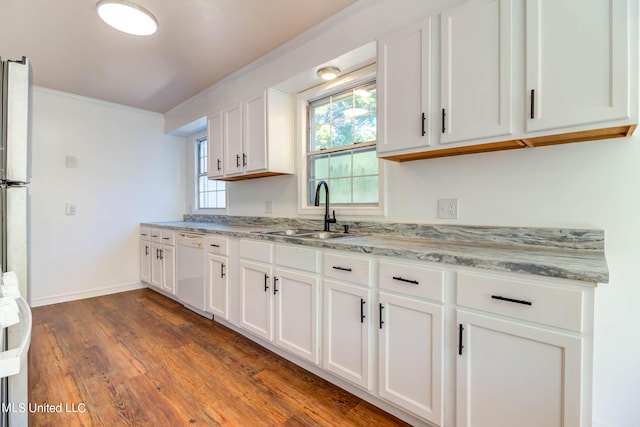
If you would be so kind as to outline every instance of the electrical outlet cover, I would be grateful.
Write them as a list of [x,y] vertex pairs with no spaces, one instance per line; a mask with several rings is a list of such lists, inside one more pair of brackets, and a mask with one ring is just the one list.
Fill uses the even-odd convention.
[[458,199],[438,199],[438,218],[443,219],[458,219]]

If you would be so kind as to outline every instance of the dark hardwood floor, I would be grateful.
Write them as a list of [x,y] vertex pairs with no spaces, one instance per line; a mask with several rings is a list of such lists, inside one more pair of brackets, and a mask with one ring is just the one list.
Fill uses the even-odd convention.
[[29,362],[29,378],[30,426],[354,426],[390,426],[407,424],[291,363],[227,328],[193,313],[175,302],[148,289],[35,308]]

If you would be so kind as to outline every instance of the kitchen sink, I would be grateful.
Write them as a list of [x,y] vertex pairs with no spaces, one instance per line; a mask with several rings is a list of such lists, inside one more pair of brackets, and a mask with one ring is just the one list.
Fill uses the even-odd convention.
[[277,230],[267,230],[257,231],[256,233],[260,234],[284,236],[300,238],[306,238],[324,240],[351,237],[358,237],[358,235],[347,233],[333,232],[303,229],[279,229]]

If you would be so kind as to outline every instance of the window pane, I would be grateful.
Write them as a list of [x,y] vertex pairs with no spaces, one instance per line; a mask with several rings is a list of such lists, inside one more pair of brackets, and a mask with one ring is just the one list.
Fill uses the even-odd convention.
[[338,179],[332,179],[330,182],[330,204],[347,204],[351,203],[351,178],[342,178]]
[[377,140],[376,119],[376,114],[367,114],[356,117],[353,119],[355,126],[355,137],[356,142],[366,142],[373,141]]
[[330,122],[330,102],[325,103],[327,104],[317,105],[313,108],[313,121],[316,126],[326,123]]
[[320,126],[315,127],[313,134],[311,137],[311,151],[321,151],[319,150],[330,148],[331,144],[331,124],[325,124]]
[[333,143],[332,147],[338,147],[345,146],[353,144],[354,140],[353,135],[353,124],[352,119],[343,120],[334,122],[332,128],[332,137]]
[[340,177],[347,177],[352,175],[352,156],[351,152],[344,154],[337,154],[331,155],[330,160],[329,175],[331,178]]
[[378,203],[378,176],[371,177],[353,178],[353,203]]
[[353,109],[353,99],[352,92],[351,91],[341,97],[332,97],[332,120],[337,120],[345,118],[345,109]]
[[226,192],[224,191],[220,191],[216,192],[217,199],[216,202],[216,207],[219,208],[224,208],[226,205]]
[[360,108],[368,110],[370,112],[376,112],[376,91],[375,87],[369,87],[367,88],[357,89],[354,91],[355,95],[355,108]]
[[378,167],[379,163],[375,150],[367,150],[355,151],[353,157],[353,176],[370,175],[378,175]]
[[329,161],[327,155],[320,155],[316,156],[309,157],[309,170],[308,172],[309,178],[325,179],[329,177]]

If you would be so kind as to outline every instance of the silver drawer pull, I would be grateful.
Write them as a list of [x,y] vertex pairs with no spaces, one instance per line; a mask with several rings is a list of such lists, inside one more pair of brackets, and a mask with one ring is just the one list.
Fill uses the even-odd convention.
[[347,268],[338,266],[334,266],[331,268],[342,271],[351,272],[352,270],[351,268]]
[[419,285],[419,282],[416,280],[405,279],[401,277],[396,276],[392,276],[393,280],[401,281],[402,282],[409,283],[417,285]]
[[515,303],[532,306],[532,302],[524,300],[519,300],[500,296],[494,295],[493,294],[490,298],[502,301]]

